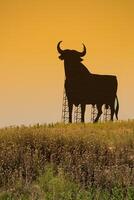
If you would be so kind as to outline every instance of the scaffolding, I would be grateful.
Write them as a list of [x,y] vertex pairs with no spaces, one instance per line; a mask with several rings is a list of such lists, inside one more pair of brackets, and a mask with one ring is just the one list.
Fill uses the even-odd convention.
[[79,103],[79,105],[74,107],[74,122],[76,123],[80,123],[81,121],[81,105]]
[[63,98],[62,111],[62,120],[61,118],[62,122],[67,123],[69,123],[69,113],[68,100],[66,95],[65,88],[63,94]]
[[103,121],[106,122],[111,120],[111,111],[110,106],[106,107],[106,105],[103,105]]
[[90,122],[94,122],[95,118],[96,118],[98,113],[96,105],[90,105],[90,114],[91,118],[90,116]]

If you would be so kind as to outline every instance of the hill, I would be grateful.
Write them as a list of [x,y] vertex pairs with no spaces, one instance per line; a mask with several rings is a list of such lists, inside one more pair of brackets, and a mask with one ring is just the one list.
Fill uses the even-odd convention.
[[[29,187],[38,180],[42,180],[41,178],[45,172],[52,171],[54,180],[60,175],[60,182],[67,183],[63,179],[68,180],[70,184],[76,184],[78,188],[83,188],[84,191],[90,190],[99,191],[106,191],[105,194],[112,194],[112,191],[115,191],[123,196],[124,199],[134,199],[134,120],[125,122],[89,124],[62,124],[36,125],[27,127],[23,126],[9,127],[0,129],[0,182],[1,194],[7,195],[7,191],[11,195],[13,191],[18,191],[18,188],[21,188],[19,195],[23,190],[25,186]],[[55,197],[55,200],[64,199],[64,198]],[[78,199],[76,198],[70,197],[70,199]],[[0,196],[1,199],[7,198]],[[27,199],[31,199],[31,197],[27,197]],[[85,196],[82,200],[86,200]],[[41,200],[41,197],[37,198]],[[51,178],[51,176],[47,175]]]

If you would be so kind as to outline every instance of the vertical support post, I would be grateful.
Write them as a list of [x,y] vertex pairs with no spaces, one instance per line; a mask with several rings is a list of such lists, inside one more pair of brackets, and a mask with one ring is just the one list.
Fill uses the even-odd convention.
[[90,111],[91,115],[91,122],[93,122],[97,116],[97,110],[96,105],[91,105],[91,113]]
[[69,123],[69,113],[68,100],[66,95],[65,88],[64,89],[63,94],[63,98],[62,111],[62,122],[67,123]]
[[111,109],[109,105],[107,109],[105,104],[103,107],[103,121],[105,122],[110,121],[111,117]]
[[80,123],[81,121],[81,105],[80,104],[77,106],[75,106],[74,113],[74,122],[76,123]]

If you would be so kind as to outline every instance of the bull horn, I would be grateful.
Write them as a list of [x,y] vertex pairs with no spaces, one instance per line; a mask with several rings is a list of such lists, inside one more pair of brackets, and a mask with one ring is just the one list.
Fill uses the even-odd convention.
[[82,57],[86,54],[86,48],[84,44],[83,43],[84,50],[83,48],[83,52],[79,52],[81,58]]
[[60,41],[57,45],[57,49],[60,54],[64,53],[63,52],[63,51],[60,47],[60,43],[63,41]]

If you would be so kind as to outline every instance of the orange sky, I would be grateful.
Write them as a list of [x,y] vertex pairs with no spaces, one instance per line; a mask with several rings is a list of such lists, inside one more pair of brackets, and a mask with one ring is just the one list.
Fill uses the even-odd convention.
[[120,102],[120,119],[134,118],[134,111],[133,107],[134,97],[134,63],[134,32],[134,0],[119,0],[115,1],[105,0],[67,0],[69,1],[61,0],[11,0],[0,0],[0,95],[0,126],[16,124],[28,124],[60,121],[61,117],[61,110],[63,90],[64,73],[63,62],[58,59],[58,54],[56,48],[58,41],[63,40],[62,47],[71,49],[82,50],[82,44],[83,42],[88,50],[83,62],[91,72],[101,74],[113,74],[117,75],[119,83],[118,94]]

